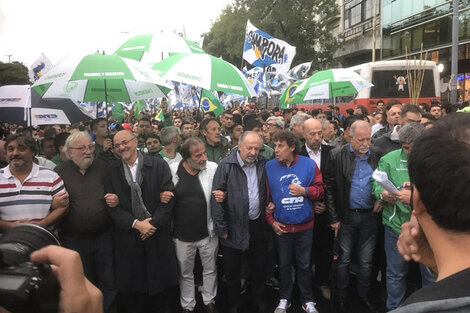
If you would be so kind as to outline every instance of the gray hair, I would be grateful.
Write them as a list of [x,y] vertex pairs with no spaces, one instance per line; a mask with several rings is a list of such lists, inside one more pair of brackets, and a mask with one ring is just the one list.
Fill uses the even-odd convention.
[[297,114],[293,116],[292,117],[290,123],[290,128],[291,130],[294,125],[300,125],[304,122],[310,118],[312,117],[305,113],[300,113],[302,114]]
[[322,127],[322,129],[326,129],[330,124],[330,121],[326,120],[328,119],[323,119],[321,120],[320,120]]
[[275,121],[276,125],[281,129],[284,129],[284,123],[280,118],[275,116],[273,116],[269,117],[266,121],[267,123],[272,120]]
[[259,139],[261,142],[261,146],[263,143],[263,141],[261,137],[257,132],[251,131],[244,131],[241,135],[238,141],[239,146],[240,145],[244,143],[243,142],[248,135],[256,135]]
[[65,154],[68,159],[70,159],[69,151],[76,139],[83,137],[90,139],[90,141],[93,141],[91,137],[88,132],[80,131],[79,132],[75,132],[69,135],[66,140],[64,146],[62,150]]
[[354,137],[354,133],[357,128],[366,128],[371,129],[371,127],[370,123],[363,120],[358,120],[353,123],[352,124],[350,128],[350,136],[353,137]]
[[170,144],[174,138],[180,134],[178,128],[174,126],[166,126],[168,127],[164,127],[160,132],[160,138],[161,142],[164,146]]
[[425,128],[421,123],[412,122],[407,124],[400,128],[399,133],[399,137],[400,143],[404,144],[408,144],[412,143],[422,135],[426,129]]

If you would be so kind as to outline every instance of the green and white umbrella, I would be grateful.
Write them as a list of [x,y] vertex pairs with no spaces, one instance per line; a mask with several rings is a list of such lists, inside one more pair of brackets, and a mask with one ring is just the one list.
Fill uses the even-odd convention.
[[84,57],[68,57],[60,62],[33,84],[33,88],[44,98],[67,98],[84,102],[96,101],[123,102],[129,103],[139,100],[166,96],[171,88],[157,73],[139,62],[112,55],[92,54]]
[[358,93],[362,89],[368,88],[373,86],[373,84],[369,82],[357,73],[349,69],[330,69],[328,70],[320,71],[315,73],[309,78],[302,82],[297,88],[293,95],[304,94],[303,100],[320,99],[328,99],[336,97],[354,94]]
[[158,72],[165,79],[192,85],[211,91],[219,91],[251,97],[256,96],[256,93],[246,78],[241,71],[231,64],[219,58],[206,54],[178,54],[167,58],[151,67]]
[[172,33],[158,33],[156,34],[143,34],[135,36],[129,39],[120,46],[114,54],[126,58],[134,59],[150,66],[151,66],[169,56],[180,53],[205,53],[203,49],[196,44],[195,42]]

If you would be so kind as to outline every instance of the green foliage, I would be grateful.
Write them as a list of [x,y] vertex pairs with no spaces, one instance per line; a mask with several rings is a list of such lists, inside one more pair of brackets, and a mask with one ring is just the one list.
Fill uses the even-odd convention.
[[0,86],[9,85],[21,85],[30,84],[28,74],[28,69],[21,63],[15,61],[11,63],[6,63],[0,62]]
[[283,40],[296,47],[296,55],[292,65],[296,65],[303,62],[313,61],[312,69],[316,70],[329,68],[335,65],[333,54],[339,46],[339,42],[330,33],[328,27],[332,21],[338,18],[338,10],[334,0],[236,0],[234,4],[227,7],[213,24],[209,33],[205,33],[204,50],[208,53],[219,56],[237,66],[241,65],[246,24],[248,19],[257,27],[275,37]]

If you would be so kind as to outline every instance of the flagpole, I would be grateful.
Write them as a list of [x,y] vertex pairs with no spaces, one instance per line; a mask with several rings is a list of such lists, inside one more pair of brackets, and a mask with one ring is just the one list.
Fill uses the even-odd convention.
[[[107,107],[108,103],[107,88],[106,79],[104,79],[105,98],[105,109],[106,115],[107,129],[107,133],[109,137],[109,123],[108,112]],[[98,108],[97,111],[98,113]]]
[[196,89],[196,94],[198,97],[199,102],[198,105],[196,120],[196,122],[198,122],[200,114],[201,100],[202,96],[203,88],[201,88],[201,95],[199,95]]

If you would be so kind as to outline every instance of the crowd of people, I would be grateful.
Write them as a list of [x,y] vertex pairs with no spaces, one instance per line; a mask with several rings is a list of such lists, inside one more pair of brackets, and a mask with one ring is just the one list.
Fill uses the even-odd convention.
[[[107,312],[159,312],[168,308],[171,287],[179,286],[179,300],[182,312],[193,312],[196,306],[196,292],[200,292],[206,312],[287,312],[292,303],[294,282],[298,285],[301,308],[308,313],[317,312],[314,291],[333,304],[335,312],[348,312],[351,271],[357,276],[357,294],[364,312],[378,312],[382,298],[388,311],[413,312],[432,296],[420,291],[404,302],[413,289],[434,290],[441,310],[449,303],[437,296],[436,278],[443,286],[468,285],[468,273],[459,273],[462,283],[452,277],[457,271],[448,267],[446,255],[433,249],[445,241],[434,233],[441,231],[449,241],[468,231],[468,200],[469,172],[468,157],[470,114],[448,112],[438,104],[411,105],[392,100],[387,103],[379,100],[375,113],[360,105],[344,115],[334,105],[325,110],[262,110],[250,105],[227,110],[217,117],[211,112],[170,111],[164,104],[165,118],[162,122],[142,113],[137,121],[129,114],[122,123],[101,118],[85,123],[34,128],[3,124],[0,135],[0,233],[20,223],[35,223],[55,232],[63,247],[79,252],[85,277],[102,292],[102,311]],[[266,286],[280,291],[278,304],[272,311],[265,299]],[[226,307],[216,303],[220,276],[227,289]],[[375,178],[377,173],[385,174],[395,189],[386,188]],[[52,257],[36,254],[33,259],[50,261],[60,253],[52,250]],[[419,281],[406,281],[409,270],[419,277]],[[250,285],[249,304],[240,296]],[[469,266],[463,259],[456,268],[466,270]],[[457,244],[449,242],[450,253],[458,249]],[[195,283],[195,272],[201,275],[203,281]],[[440,212],[440,204],[453,212]],[[421,176],[430,174],[431,183]],[[437,195],[449,200],[446,205]],[[463,290],[458,297],[469,296]],[[411,259],[424,262],[418,266]]]

